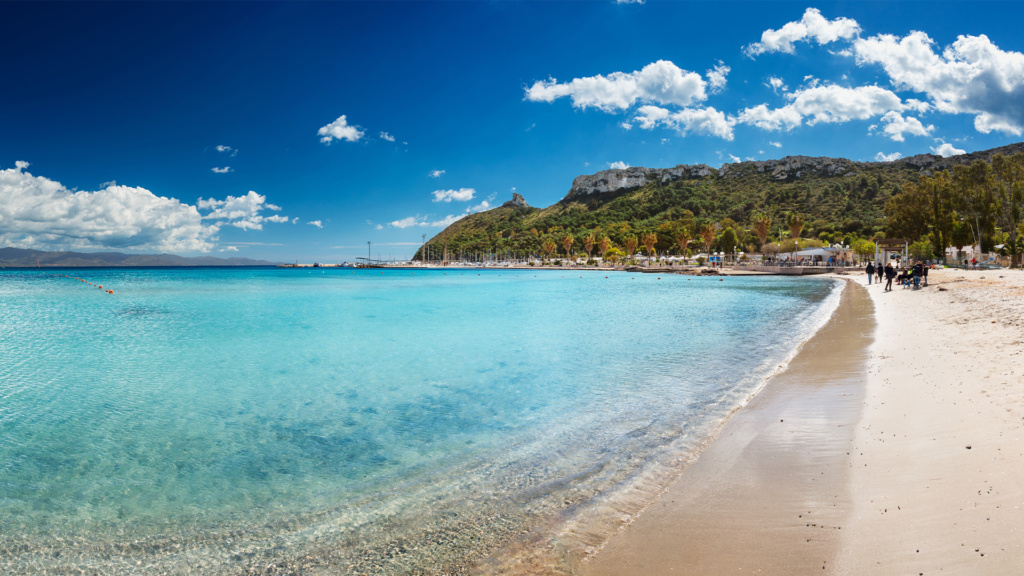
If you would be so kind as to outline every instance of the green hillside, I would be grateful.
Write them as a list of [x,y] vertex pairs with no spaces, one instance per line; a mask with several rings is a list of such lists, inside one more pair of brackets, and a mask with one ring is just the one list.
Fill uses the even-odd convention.
[[926,154],[889,162],[856,162],[844,159],[797,157],[723,165],[719,170],[703,166],[678,166],[674,169],[627,168],[578,177],[564,199],[544,209],[508,205],[465,217],[442,231],[427,243],[429,259],[441,259],[446,247],[450,258],[477,258],[481,253],[514,256],[543,255],[545,240],[557,244],[554,254],[565,254],[565,236],[573,237],[571,253],[585,253],[584,240],[589,235],[608,237],[613,246],[624,246],[630,238],[656,233],[658,254],[680,253],[674,232],[684,226],[692,233],[691,251],[704,243],[697,236],[703,224],[714,223],[717,234],[711,249],[730,249],[722,243],[721,232],[733,228],[735,250],[760,251],[760,238],[751,230],[755,213],[766,213],[772,221],[767,242],[791,237],[785,221],[789,213],[799,214],[804,223],[799,237],[825,242],[851,245],[859,239],[887,236],[886,203],[918,178],[999,154],[1007,155],[1024,151],[1024,143],[948,158]]

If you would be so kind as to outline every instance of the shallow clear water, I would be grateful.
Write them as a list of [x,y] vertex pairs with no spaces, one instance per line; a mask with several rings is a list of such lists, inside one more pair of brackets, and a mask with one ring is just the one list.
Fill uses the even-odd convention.
[[[326,567],[356,562],[356,548],[377,550],[405,541],[388,559],[389,573],[442,568],[509,542],[511,535],[559,519],[642,472],[650,458],[695,444],[711,425],[743,401],[827,315],[837,296],[832,281],[767,277],[710,278],[550,271],[225,269],[101,270],[0,271],[0,567],[100,565],[139,555],[157,571],[211,573],[268,558],[314,555]],[[120,545],[128,539],[164,544],[134,551]],[[113,296],[61,273],[115,290]],[[434,535],[428,545],[411,545],[425,531]]]

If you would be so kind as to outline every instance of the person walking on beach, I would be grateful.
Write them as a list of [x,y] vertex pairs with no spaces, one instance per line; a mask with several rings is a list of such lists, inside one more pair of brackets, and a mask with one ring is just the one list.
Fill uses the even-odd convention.
[[880,284],[883,276],[883,267],[879,261],[876,265],[876,281]]
[[920,288],[921,277],[923,276],[923,264],[918,260],[912,267],[913,288],[916,290]]
[[963,263],[964,263],[964,270],[967,271],[968,269],[968,261],[966,258]]
[[923,280],[923,286],[927,287],[928,285],[928,271],[930,267],[931,266],[925,265],[923,268],[923,274],[922,272]]
[[872,280],[875,274],[875,269],[873,263],[869,262],[866,268],[866,272],[868,277],[868,284],[870,285],[872,284]]
[[884,288],[885,291],[892,291],[892,282],[896,275],[896,271],[893,267],[891,262],[888,262],[884,270],[887,282]]

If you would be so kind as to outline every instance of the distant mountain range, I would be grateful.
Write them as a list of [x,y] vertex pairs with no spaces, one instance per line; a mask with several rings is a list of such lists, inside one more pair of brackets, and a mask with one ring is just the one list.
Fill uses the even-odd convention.
[[235,257],[229,258],[220,258],[207,256],[193,257],[184,257],[168,254],[128,254],[112,252],[87,253],[75,252],[53,252],[6,247],[0,249],[0,267],[34,267],[38,265],[42,267],[147,267],[180,266],[263,266],[279,264],[274,262]]

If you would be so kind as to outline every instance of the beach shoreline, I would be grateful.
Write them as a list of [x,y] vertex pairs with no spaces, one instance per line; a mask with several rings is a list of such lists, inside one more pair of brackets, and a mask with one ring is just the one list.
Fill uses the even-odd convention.
[[[883,290],[880,284],[867,285],[866,275],[846,275],[845,299],[830,323],[809,341],[787,369],[723,426],[719,437],[638,520],[614,536],[578,570],[588,576],[639,574],[807,573],[842,574],[966,573],[1015,574],[1024,563],[1020,534],[1024,529],[1024,419],[1024,392],[1019,385],[1024,348],[1020,320],[1024,315],[1024,271],[964,271],[947,269],[932,272],[928,288]],[[860,293],[869,318],[839,320],[850,308],[849,296]],[[836,346],[844,351],[827,359]]]

